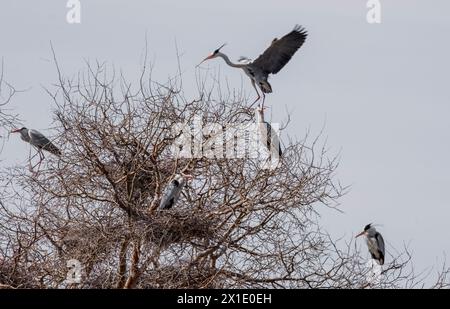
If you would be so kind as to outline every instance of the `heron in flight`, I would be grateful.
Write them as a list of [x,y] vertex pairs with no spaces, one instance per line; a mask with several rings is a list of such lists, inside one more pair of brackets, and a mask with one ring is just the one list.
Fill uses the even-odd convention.
[[262,105],[264,105],[265,97],[265,93],[272,93],[272,88],[268,81],[269,74],[276,74],[286,65],[295,53],[304,43],[308,34],[306,30],[297,24],[293,30],[280,39],[275,38],[270,45],[256,60],[252,61],[246,58],[241,58],[239,63],[232,63],[227,55],[219,51],[226,45],[224,44],[203,60],[199,65],[206,61],[220,56],[231,67],[243,69],[245,73],[250,79],[253,87],[257,93],[257,97],[252,106],[261,98],[261,97],[256,86],[257,84],[262,93],[263,99]]
[[61,151],[46,137],[41,133],[36,130],[31,129],[27,129],[25,126],[21,128],[12,130],[11,133],[19,133],[22,140],[29,143],[37,149],[39,156],[40,160],[35,166],[40,164],[43,160],[45,158],[44,154],[42,150],[48,151],[48,152],[57,156],[61,156]]
[[282,156],[282,152],[279,137],[275,131],[272,127],[268,122],[264,120],[264,113],[265,107],[259,106],[255,109],[256,121],[259,130],[262,141],[266,146],[270,154],[272,151],[271,147],[273,142],[275,148],[278,143],[278,154],[280,158]]
[[172,208],[178,200],[180,195],[183,188],[186,183],[186,180],[190,180],[194,177],[192,175],[182,174],[177,174],[170,182],[166,187],[162,198],[159,207],[160,210]]
[[375,259],[380,265],[384,265],[385,250],[385,246],[384,241],[382,235],[371,225],[373,224],[369,224],[365,226],[363,231],[356,236],[356,238],[362,236],[366,236],[366,240],[369,251],[373,259]]

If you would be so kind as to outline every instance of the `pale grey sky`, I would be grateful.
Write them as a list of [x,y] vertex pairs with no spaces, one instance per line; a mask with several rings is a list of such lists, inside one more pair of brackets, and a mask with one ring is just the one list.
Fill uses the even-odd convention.
[[[323,209],[322,224],[336,237],[344,236],[349,239],[367,223],[376,221],[388,244],[387,249],[400,248],[407,242],[413,250],[416,266],[420,269],[434,264],[450,251],[447,228],[450,214],[448,192],[450,185],[450,111],[449,62],[450,2],[443,0],[426,1],[410,0],[382,1],[382,24],[366,23],[366,0],[224,1],[155,1],[81,0],[81,24],[67,24],[66,19],[66,0],[25,1],[21,0],[3,0],[0,5],[0,57],[4,58],[7,80],[19,88],[29,90],[14,97],[12,105],[28,126],[50,134],[52,102],[42,88],[56,81],[55,69],[51,61],[50,41],[52,41],[64,73],[71,75],[83,68],[85,58],[104,60],[131,74],[139,69],[145,36],[147,32],[149,56],[155,63],[154,78],[163,81],[177,70],[175,40],[183,55],[184,87],[195,89],[195,65],[209,53],[225,41],[229,44],[222,50],[234,59],[242,55],[254,58],[264,50],[273,38],[282,36],[296,24],[304,25],[310,33],[307,42],[282,71],[270,80],[274,91],[267,99],[266,104],[272,106],[273,122],[286,120],[286,109],[291,112],[292,121],[287,134],[301,138],[307,129],[317,132],[326,124],[325,131],[331,151],[342,154],[337,176],[343,183],[352,185],[351,192],[340,201],[343,214]],[[29,147],[17,138],[10,137],[0,158],[3,166],[25,162]],[[221,59],[208,63],[209,68],[219,68],[232,85],[240,87],[242,78],[247,92],[253,91],[243,72],[227,67]]]

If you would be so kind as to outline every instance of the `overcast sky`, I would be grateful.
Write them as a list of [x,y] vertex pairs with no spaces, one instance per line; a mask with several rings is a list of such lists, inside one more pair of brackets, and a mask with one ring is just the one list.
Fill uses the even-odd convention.
[[[71,75],[83,68],[84,59],[103,60],[131,74],[139,71],[146,32],[150,59],[155,63],[154,78],[163,81],[177,70],[175,41],[183,55],[181,60],[185,88],[195,90],[195,64],[224,42],[229,44],[222,50],[235,60],[242,55],[254,58],[264,50],[274,37],[280,37],[292,29],[295,24],[302,24],[310,32],[306,43],[282,71],[270,80],[274,91],[265,102],[271,109],[273,122],[283,122],[289,110],[292,120],[286,134],[301,138],[308,128],[317,133],[325,123],[325,134],[332,153],[340,153],[342,159],[336,176],[342,183],[353,187],[340,202],[343,213],[322,209],[322,224],[335,236],[349,239],[370,222],[381,224],[378,228],[385,237],[388,252],[408,244],[413,251],[416,265],[420,270],[442,260],[444,252],[450,253],[450,242],[448,233],[450,178],[450,105],[449,62],[450,2],[443,0],[425,1],[411,0],[381,1],[382,9],[381,24],[369,24],[366,20],[366,0],[224,1],[143,1],[81,0],[81,24],[69,24],[66,20],[66,0],[25,1],[21,0],[2,0],[0,6],[0,55],[4,60],[7,79],[18,88],[28,90],[15,96],[12,105],[27,125],[50,135],[52,102],[41,86],[48,86],[56,81],[55,69],[51,61],[50,40],[54,46],[64,74]],[[0,155],[0,165],[23,164],[28,154],[28,146],[16,137],[10,137]],[[239,70],[228,68],[219,58],[205,66],[219,70],[237,88],[242,84],[251,95],[251,85]]]

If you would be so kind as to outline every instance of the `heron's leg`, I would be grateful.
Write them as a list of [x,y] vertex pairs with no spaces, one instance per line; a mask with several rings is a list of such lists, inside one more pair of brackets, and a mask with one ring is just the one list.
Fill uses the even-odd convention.
[[[32,170],[40,163],[41,159],[41,155],[39,149],[33,146],[34,149],[36,149],[37,153],[32,156],[31,155],[31,149],[30,147],[29,156],[29,169],[31,172],[35,172]],[[32,165],[32,161],[38,154],[40,159],[39,162],[34,165]]]
[[257,94],[257,97],[255,101],[254,101],[250,107],[250,108],[253,107],[254,104],[261,98],[259,93],[255,84],[255,82],[252,78],[251,80],[252,86],[253,86]]
[[31,173],[33,170],[32,161],[33,157],[31,155],[31,148],[30,146],[29,153],[29,169]]
[[41,162],[45,159],[45,156],[42,150],[40,150],[40,156],[41,158],[39,164],[40,166]]
[[266,96],[264,92],[262,92],[263,95],[262,108],[264,108],[265,98]]
[[38,149],[39,159],[38,165],[39,164],[42,162],[43,158],[42,152],[39,150]]
[[41,161],[37,162],[35,165],[31,166],[30,165],[30,170],[32,173],[36,173],[36,171],[34,170],[37,166],[39,171],[39,168]]
[[40,169],[40,165],[41,167],[42,160],[40,160],[37,165],[37,171],[41,170]]
[[39,160],[36,164],[32,165],[31,164],[31,160],[30,163],[30,171],[33,173],[35,173],[34,168],[35,170],[35,167],[39,166],[41,162],[41,160]]
[[37,167],[36,166],[38,167],[38,172],[39,170],[42,162],[45,158],[45,157],[41,149],[38,149],[39,158],[40,158],[39,162],[33,167]]

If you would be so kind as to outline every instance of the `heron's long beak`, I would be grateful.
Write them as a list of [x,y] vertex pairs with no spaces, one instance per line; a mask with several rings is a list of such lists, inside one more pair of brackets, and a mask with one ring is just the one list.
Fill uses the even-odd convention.
[[207,60],[215,58],[217,53],[227,44],[225,43],[220,46],[220,47],[207,57],[200,63],[196,66],[196,67],[200,66],[203,62],[207,61]]
[[209,55],[209,56],[202,60],[196,67],[198,67],[204,62],[210,59],[212,59],[214,55]]
[[365,233],[365,231],[362,232],[355,236],[357,237],[354,238],[357,238],[364,235]]
[[14,129],[9,132],[11,133],[16,133],[21,131],[21,129]]

